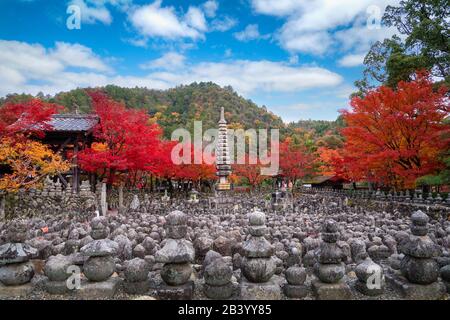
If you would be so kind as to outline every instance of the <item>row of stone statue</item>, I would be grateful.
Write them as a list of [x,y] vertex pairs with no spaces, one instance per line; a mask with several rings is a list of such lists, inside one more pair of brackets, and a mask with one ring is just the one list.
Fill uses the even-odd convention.
[[450,197],[449,195],[445,198],[443,194],[437,193],[434,198],[431,193],[410,192],[410,190],[395,192],[394,191],[384,192],[379,189],[377,191],[363,190],[344,190],[342,189],[338,190],[318,188],[312,188],[310,189],[302,189],[302,192],[307,193],[316,193],[320,192],[335,196],[345,196],[353,198],[368,199],[380,201],[393,201],[409,203],[426,204],[438,204],[450,206]]
[[[275,274],[276,264],[273,258],[274,248],[266,238],[265,213],[254,211],[248,214],[248,228],[249,236],[243,244],[243,259],[241,265],[242,278],[240,283],[232,282],[233,269],[221,255],[212,251],[207,254],[203,262],[203,291],[206,297],[213,299],[225,299],[236,297],[243,299],[281,299],[283,293],[290,298],[305,298],[311,290],[314,296],[319,299],[352,299],[352,292],[346,279],[345,254],[337,243],[340,237],[339,226],[334,220],[328,220],[324,223],[321,235],[322,241],[317,252],[317,261],[314,267],[314,278],[309,286],[305,284],[307,274],[306,269],[299,265],[292,266],[285,271],[285,280]],[[60,255],[49,257],[43,270],[47,278],[44,284],[45,290],[52,294],[65,294],[81,288],[89,297],[89,292],[98,292],[104,288],[110,288],[113,295],[120,284],[129,294],[147,294],[151,288],[148,263],[143,259],[136,258],[125,263],[124,278],[112,277],[115,271],[114,255],[118,252],[118,243],[107,239],[109,231],[103,217],[97,217],[91,220],[91,236],[94,240],[83,246],[80,250],[83,260],[83,284],[77,286],[76,277],[78,271],[74,266],[74,257]],[[449,284],[448,271],[442,274],[443,282],[439,281],[440,270],[434,258],[440,255],[440,248],[427,236],[429,218],[425,213],[418,211],[411,215],[411,235],[409,241],[404,244],[402,250],[405,255],[401,263],[401,273],[390,272],[385,276],[383,268],[374,262],[366,255],[361,256],[359,264],[355,267],[356,281],[353,286],[363,294],[371,296],[383,294],[386,278],[394,285],[398,285],[408,298],[429,299],[439,299],[445,292],[445,284]],[[155,290],[159,299],[192,299],[194,295],[194,282],[191,277],[195,253],[192,243],[186,239],[187,229],[187,217],[182,211],[174,211],[166,216],[166,239],[164,245],[155,255],[155,262],[163,264],[159,274],[163,281]],[[18,221],[8,236],[10,242],[0,246],[0,282],[6,286],[20,286],[30,281],[34,275],[34,265],[28,260],[37,253],[35,249],[24,243],[27,230]]]

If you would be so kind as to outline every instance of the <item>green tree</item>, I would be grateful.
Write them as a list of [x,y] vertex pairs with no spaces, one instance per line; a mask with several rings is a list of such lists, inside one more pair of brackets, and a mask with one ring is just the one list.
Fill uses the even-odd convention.
[[398,6],[388,6],[381,22],[388,27],[395,27],[403,37],[396,36],[374,44],[366,56],[364,62],[366,67],[363,79],[354,82],[359,90],[355,95],[363,95],[375,86],[382,84],[395,88],[398,82],[411,80],[416,70],[425,69],[430,71],[432,75],[441,79],[446,83],[450,83],[450,24],[448,18],[450,14],[450,7],[447,0],[401,0]]

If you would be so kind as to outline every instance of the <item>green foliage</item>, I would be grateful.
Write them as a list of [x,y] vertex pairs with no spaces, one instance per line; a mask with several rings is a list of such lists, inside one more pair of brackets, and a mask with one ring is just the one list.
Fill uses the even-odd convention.
[[339,129],[340,125],[337,121],[315,120],[300,120],[294,123],[290,123],[289,126],[291,128],[299,128],[303,129],[307,131],[314,131],[317,135],[321,136],[330,131],[334,133],[337,133],[338,129]]
[[13,93],[15,94],[9,94],[4,97],[0,98],[0,105],[2,105],[6,103],[22,103],[31,99],[35,97],[34,96],[27,94],[17,94]]
[[360,90],[352,95],[360,96],[380,83],[395,88],[399,81],[410,81],[417,70],[426,69],[430,71],[432,75],[442,79],[443,83],[450,84],[450,24],[448,18],[450,14],[450,7],[447,0],[401,0],[398,7],[388,6],[381,22],[388,27],[396,27],[398,31],[403,37],[394,36],[381,42],[376,42],[365,57],[364,63],[366,67],[363,79],[356,81],[355,84]]
[[[151,116],[155,116],[158,122],[164,129],[165,136],[170,138],[170,133],[181,126],[193,130],[193,121],[202,121],[204,130],[216,127],[220,114],[220,107],[225,108],[228,123],[238,123],[244,128],[284,128],[284,124],[279,117],[268,111],[265,107],[261,108],[251,101],[240,96],[230,87],[221,87],[211,82],[205,83],[201,82],[165,90],[156,90],[144,88],[124,88],[113,85],[97,88],[103,91],[114,100],[124,103],[129,108],[145,109]],[[85,113],[90,111],[90,101],[85,89],[78,89],[67,92],[61,92],[46,100],[66,106],[66,112],[72,112],[76,109],[80,112]]]
[[340,115],[336,121],[316,120],[301,120],[289,124],[286,129],[285,136],[290,136],[293,140],[294,145],[299,146],[305,146],[310,152],[315,152],[318,147],[326,147],[332,149],[336,149],[342,146],[343,140],[339,130],[346,126],[343,119]]
[[421,177],[417,180],[417,184],[420,186],[433,186],[450,185],[450,156],[448,155],[442,160],[445,165],[445,168],[435,175],[428,175]]

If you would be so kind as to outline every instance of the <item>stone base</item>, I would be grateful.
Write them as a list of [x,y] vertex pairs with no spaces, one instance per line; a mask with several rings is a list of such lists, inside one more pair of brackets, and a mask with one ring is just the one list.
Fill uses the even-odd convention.
[[370,289],[368,288],[366,283],[356,280],[353,284],[356,290],[357,290],[363,294],[369,296],[376,296],[381,295],[384,291],[385,284],[383,283],[381,284],[381,288],[377,289],[378,288]]
[[262,283],[252,283],[245,279],[245,277],[242,278],[240,286],[240,300],[281,300],[281,287],[283,280],[280,276],[273,276],[268,282]]
[[56,294],[58,295],[65,294],[72,291],[68,289],[66,281],[50,281],[48,278],[44,281],[43,286],[46,292],[50,294]]
[[443,282],[438,281],[428,285],[423,285],[410,283],[406,278],[400,275],[396,274],[387,274],[386,279],[390,285],[400,292],[403,297],[410,300],[438,300],[442,298],[446,291],[446,288]]
[[148,292],[150,288],[150,282],[147,280],[139,282],[131,282],[123,281],[123,290],[129,294],[144,294]]
[[311,282],[313,294],[319,300],[352,300],[352,294],[350,289],[348,285],[342,280],[340,282],[332,284],[322,282],[318,280],[315,280]]
[[210,299],[215,299],[220,300],[229,299],[233,294],[233,285],[231,282],[226,285],[220,286],[212,286],[205,283],[203,287],[204,294]]
[[122,279],[118,277],[111,277],[105,281],[97,282],[93,282],[82,280],[81,284],[81,288],[72,292],[76,297],[87,300],[93,299],[97,299],[112,298],[115,294],[117,290],[122,282]]
[[448,293],[450,293],[450,282],[444,281],[443,282],[446,287],[447,294]]
[[226,191],[231,190],[231,184],[229,183],[221,183],[217,184],[216,190],[221,191]]
[[157,295],[160,300],[191,300],[193,296],[194,290],[194,282],[189,280],[186,284],[178,286],[170,286],[164,283],[160,285],[160,286],[157,290]]
[[31,283],[23,284],[25,285],[13,286],[6,286],[1,283],[0,284],[0,298],[3,299],[10,299],[19,297],[23,297],[24,298],[32,292],[34,287]]
[[284,288],[283,286],[283,291],[284,293],[287,297],[292,298],[298,299],[303,298],[307,296],[309,291],[307,286],[303,285],[295,285],[285,284]]

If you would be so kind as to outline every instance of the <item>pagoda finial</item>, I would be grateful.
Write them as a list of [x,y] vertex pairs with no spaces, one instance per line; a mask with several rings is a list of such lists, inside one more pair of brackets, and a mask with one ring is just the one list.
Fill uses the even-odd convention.
[[219,124],[224,123],[226,124],[226,122],[224,114],[224,107],[221,107],[221,112],[220,117]]

